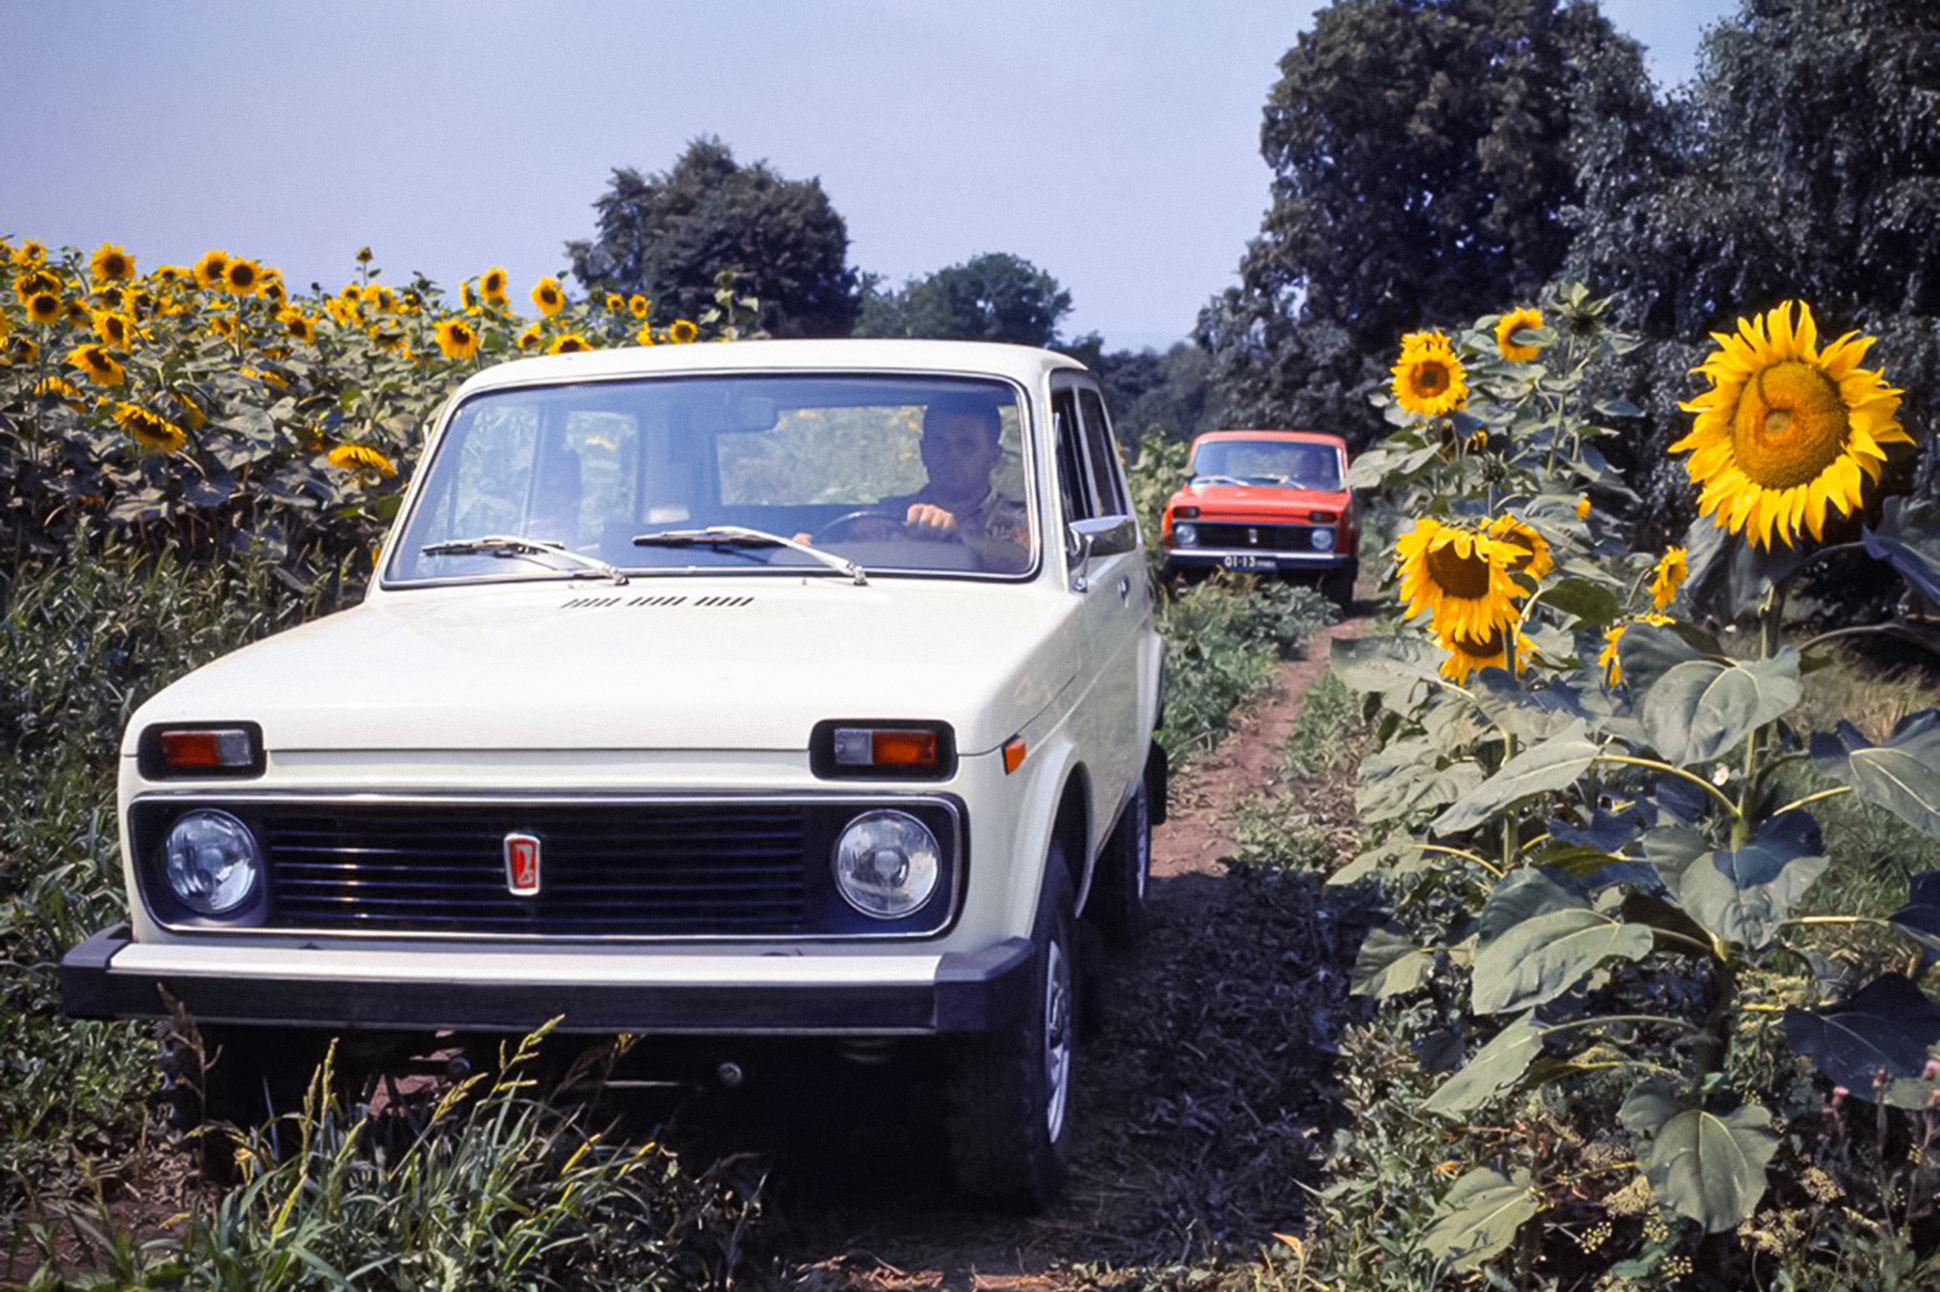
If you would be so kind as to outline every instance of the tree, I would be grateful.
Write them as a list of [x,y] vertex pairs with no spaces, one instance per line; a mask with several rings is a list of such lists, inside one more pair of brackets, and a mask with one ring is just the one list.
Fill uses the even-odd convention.
[[1217,296],[1202,313],[1196,335],[1217,363],[1217,380],[1233,417],[1250,425],[1328,428],[1365,444],[1381,431],[1366,397],[1381,382],[1401,333],[1428,325],[1456,323],[1528,296],[1560,270],[1571,241],[1564,211],[1578,198],[1572,147],[1581,105],[1634,118],[1654,111],[1649,82],[1635,43],[1617,33],[1591,3],[1576,0],[1336,0],[1283,58],[1262,126],[1262,153],[1274,173],[1271,207],[1240,265],[1241,284]]
[[646,176],[631,168],[615,170],[608,190],[593,203],[599,219],[596,239],[566,244],[574,275],[595,292],[644,293],[656,302],[655,318],[694,317],[712,304],[721,271],[739,272],[738,288],[762,301],[762,326],[776,336],[839,336],[848,334],[860,306],[858,276],[847,264],[848,240],[845,224],[816,180],[787,181],[762,161],[743,167],[717,138],[695,139],[669,171]]
[[1060,320],[1071,309],[1071,296],[1052,276],[1021,257],[1003,253],[988,253],[907,282],[899,291],[867,293],[856,336],[981,340],[1040,346],[1055,345]]
[[1154,349],[1105,351],[1102,337],[1094,331],[1059,349],[1087,366],[1098,377],[1117,436],[1128,449],[1137,446],[1148,433],[1179,442],[1222,425],[1220,408],[1212,384],[1212,361],[1206,352],[1190,341],[1179,341],[1162,353]]

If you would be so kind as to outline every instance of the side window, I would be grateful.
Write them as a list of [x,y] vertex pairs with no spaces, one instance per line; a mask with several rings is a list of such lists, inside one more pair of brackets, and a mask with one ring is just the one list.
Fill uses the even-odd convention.
[[1057,439],[1057,474],[1064,524],[1095,515],[1086,476],[1075,392],[1067,389],[1053,391],[1052,403],[1053,421]]
[[1115,440],[1111,433],[1101,398],[1095,390],[1083,389],[1079,393],[1083,413],[1084,437],[1089,454],[1094,492],[1099,502],[1100,514],[1116,516],[1130,514],[1121,474],[1122,468]]

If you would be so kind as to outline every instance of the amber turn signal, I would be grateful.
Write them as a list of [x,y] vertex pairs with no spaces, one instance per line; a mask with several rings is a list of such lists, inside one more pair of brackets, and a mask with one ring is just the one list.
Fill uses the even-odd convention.
[[1026,745],[1021,735],[1013,737],[1005,743],[1002,749],[1004,769],[1007,775],[1015,772],[1025,759],[1026,753]]

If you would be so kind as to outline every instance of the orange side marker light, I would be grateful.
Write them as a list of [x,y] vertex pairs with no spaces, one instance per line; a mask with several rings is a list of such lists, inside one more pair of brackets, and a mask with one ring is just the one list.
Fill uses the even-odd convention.
[[1025,759],[1027,746],[1019,734],[1013,737],[1005,743],[1002,749],[1004,769],[1007,775],[1015,772]]

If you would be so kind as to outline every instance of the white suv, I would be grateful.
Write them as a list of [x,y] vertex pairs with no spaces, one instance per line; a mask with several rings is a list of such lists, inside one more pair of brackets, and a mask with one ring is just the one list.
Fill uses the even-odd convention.
[[373,1063],[530,1030],[718,1037],[943,1038],[950,1060],[952,1164],[970,1194],[1034,1207],[1056,1194],[1066,1156],[1078,918],[1122,937],[1137,928],[1166,771],[1151,737],[1160,714],[1161,670],[1144,553],[1098,386],[1082,365],[1047,351],[999,345],[900,341],[779,341],[607,351],[514,361],[471,377],[443,409],[363,604],[226,656],[169,687],[137,712],[125,734],[118,800],[131,921],[75,947],[62,966],[70,1017],[164,1018],[164,1059],[193,1118],[259,1119],[334,1034]]

